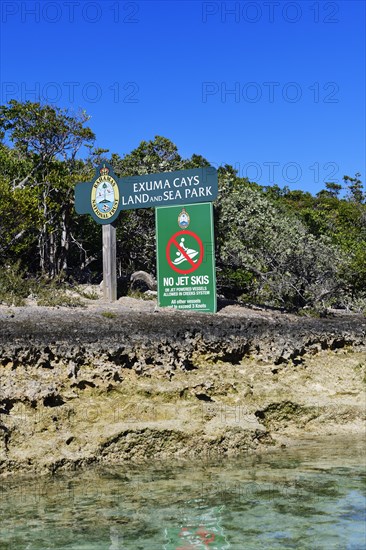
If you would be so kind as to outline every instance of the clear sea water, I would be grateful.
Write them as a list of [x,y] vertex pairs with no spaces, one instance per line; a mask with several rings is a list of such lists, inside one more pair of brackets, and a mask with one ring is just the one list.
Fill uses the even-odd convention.
[[187,462],[157,462],[135,466],[121,465],[94,467],[81,471],[47,477],[28,478],[10,477],[0,481],[0,505],[1,511],[0,550],[38,550],[55,549],[82,550],[153,549],[169,550],[224,549],[247,550],[266,549],[357,550],[366,549],[366,491],[365,448],[362,441],[344,440],[320,442],[258,455],[250,455],[233,460],[224,459],[213,461],[198,460]]

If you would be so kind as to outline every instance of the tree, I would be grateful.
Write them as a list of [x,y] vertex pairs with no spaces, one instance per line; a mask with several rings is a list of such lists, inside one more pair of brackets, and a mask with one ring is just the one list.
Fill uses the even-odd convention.
[[22,103],[12,99],[7,105],[0,107],[0,131],[3,139],[14,144],[14,151],[20,160],[27,164],[28,172],[21,171],[19,175],[13,175],[10,184],[12,190],[27,188],[31,190],[38,203],[39,214],[34,221],[38,232],[38,251],[40,267],[43,273],[53,276],[66,269],[70,243],[70,223],[73,207],[73,187],[77,173],[82,169],[83,163],[76,158],[77,154],[82,146],[95,141],[94,133],[85,125],[89,118],[85,111],[73,116],[65,109],[28,102]]
[[111,160],[115,173],[120,176],[129,176],[150,173],[179,170],[184,168],[184,161],[178,153],[177,146],[168,139],[161,136],[155,136],[154,140],[148,142],[142,141],[139,146],[130,153],[121,158],[119,154],[113,154]]
[[84,110],[76,115],[72,115],[65,109],[28,101],[23,103],[12,99],[7,105],[0,106],[0,129],[2,137],[9,138],[14,144],[16,149],[24,155],[34,155],[38,161],[37,168],[43,167],[45,170],[54,159],[59,158],[65,161],[74,161],[78,152],[83,145],[95,141],[95,136],[91,129],[83,126],[90,118]]
[[365,199],[365,194],[363,191],[363,185],[360,179],[361,173],[356,173],[354,179],[349,176],[345,175],[343,179],[348,188],[349,192],[348,196],[351,201],[358,203],[363,203]]
[[298,309],[306,305],[312,306],[334,297],[341,286],[342,282],[338,276],[337,269],[341,259],[341,252],[324,237],[315,238],[299,220],[271,202],[264,193],[251,187],[245,182],[229,174],[228,178],[220,181],[220,199],[217,206],[218,218],[218,259],[219,267],[250,274],[246,290],[249,298],[272,305]]
[[332,182],[326,182],[326,189],[330,197],[338,198],[339,194],[342,189],[342,185]]

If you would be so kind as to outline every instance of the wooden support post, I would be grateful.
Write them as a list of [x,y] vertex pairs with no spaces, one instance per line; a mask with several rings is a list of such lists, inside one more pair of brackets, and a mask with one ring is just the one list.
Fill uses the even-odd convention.
[[117,300],[117,285],[116,262],[116,229],[112,224],[102,225],[103,237],[103,295],[105,300],[112,302]]

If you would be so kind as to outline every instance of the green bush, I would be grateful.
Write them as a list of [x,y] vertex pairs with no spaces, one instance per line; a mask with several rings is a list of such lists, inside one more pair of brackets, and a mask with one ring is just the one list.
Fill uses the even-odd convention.
[[13,265],[8,265],[0,267],[0,303],[10,306],[21,306],[25,305],[25,300],[30,292],[30,286],[24,272],[19,269],[19,261]]
[[345,261],[342,252],[325,236],[316,237],[293,215],[287,214],[273,203],[263,192],[245,184],[244,180],[225,181],[221,182],[220,200],[218,204],[217,239],[218,264],[229,274],[229,281],[232,287],[242,285],[242,291],[258,303],[295,310],[308,306],[313,307],[324,307],[332,302],[342,287],[343,282],[339,274],[339,266]]
[[69,294],[70,287],[63,281],[61,276],[54,279],[27,277],[24,271],[19,268],[19,262],[12,265],[2,266],[0,273],[0,303],[10,306],[24,306],[28,297],[34,298],[39,306],[46,306],[53,307],[57,306],[74,307],[81,307],[84,305],[80,298]]

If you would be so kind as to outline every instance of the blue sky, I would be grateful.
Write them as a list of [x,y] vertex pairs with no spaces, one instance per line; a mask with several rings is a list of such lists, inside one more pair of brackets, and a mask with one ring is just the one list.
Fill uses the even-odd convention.
[[267,1],[222,2],[178,1],[56,1],[20,2],[3,0],[1,4],[1,103],[13,99],[34,101],[40,99],[76,111],[83,107],[91,116],[90,125],[97,136],[97,145],[122,155],[131,151],[142,141],[161,135],[173,140],[183,158],[202,153],[213,165],[232,164],[243,175],[263,185],[275,183],[316,193],[323,188],[325,181],[341,181],[344,174],[352,175],[360,171],[365,180],[365,5],[363,1],[329,2],[299,1],[295,2]]

